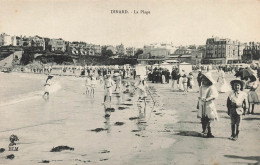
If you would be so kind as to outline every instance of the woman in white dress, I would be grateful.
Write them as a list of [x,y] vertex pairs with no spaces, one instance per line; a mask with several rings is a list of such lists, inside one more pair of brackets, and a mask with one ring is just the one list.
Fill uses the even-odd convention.
[[190,88],[191,92],[194,86],[194,77],[191,71],[188,76],[188,88]]
[[162,74],[162,84],[165,84],[165,76],[166,75]]
[[185,74],[180,73],[179,82],[179,89],[180,91],[184,91],[183,82],[183,75]]
[[229,85],[226,81],[225,78],[225,74],[223,70],[221,68],[219,72],[219,76],[217,80],[217,81],[220,85],[219,90],[220,93],[225,93],[229,91],[231,91],[231,89]]

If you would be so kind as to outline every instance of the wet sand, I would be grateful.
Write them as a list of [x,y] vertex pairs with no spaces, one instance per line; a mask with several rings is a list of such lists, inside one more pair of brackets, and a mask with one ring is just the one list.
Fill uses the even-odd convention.
[[[200,121],[196,116],[197,93],[198,87],[195,87],[194,91],[185,95],[181,92],[173,91],[170,88],[170,84],[149,84],[151,87],[151,94],[148,98],[148,103],[145,109],[143,103],[137,102],[136,96],[132,97],[128,94],[120,93],[113,94],[112,100],[112,104],[108,104],[102,105],[103,99],[103,85],[97,85],[95,96],[94,98],[83,94],[84,90],[84,79],[80,78],[66,77],[55,77],[55,81],[59,82],[62,87],[58,92],[53,93],[48,101],[43,100],[40,96],[33,96],[31,100],[26,100],[9,104],[1,104],[0,109],[1,122],[0,131],[0,148],[5,148],[4,152],[0,153],[0,164],[36,164],[40,163],[59,164],[173,164],[253,164],[260,161],[259,153],[260,149],[259,141],[260,117],[259,105],[255,107],[255,115],[246,115],[242,121],[241,132],[238,141],[235,142],[228,139],[230,135],[230,119],[226,112],[226,103],[227,93],[220,94],[216,102],[220,120],[212,126],[212,131],[216,138],[209,139],[200,137],[201,127]],[[16,146],[19,147],[19,151],[8,151],[9,137],[13,134],[17,135],[19,139]],[[53,148],[60,146],[66,146],[75,150],[63,150],[59,152],[50,152]],[[6,159],[6,155],[15,155],[14,159]],[[38,75],[43,77],[38,79],[40,84],[46,76]],[[106,110],[113,107],[115,111]],[[228,81],[234,77],[228,76]]]
[[[228,93],[220,93],[219,98],[215,101],[217,108],[220,121],[212,123],[212,131],[215,137],[216,138],[205,138],[201,137],[200,133],[202,130],[200,121],[197,117],[197,112],[196,108],[198,93],[198,87],[194,88],[194,92],[190,92],[184,96],[182,92],[170,91],[169,88],[164,88],[168,85],[153,84],[158,91],[158,93],[161,97],[161,101],[164,109],[170,109],[176,112],[177,122],[174,120],[170,123],[164,125],[164,129],[168,132],[165,136],[177,140],[173,144],[163,149],[158,149],[152,152],[135,155],[128,164],[206,164],[204,165],[213,164],[260,164],[260,136],[260,105],[255,105],[255,114],[243,116],[243,120],[241,124],[239,137],[237,141],[228,140],[231,134],[230,118],[227,114],[226,101]],[[227,75],[227,82],[235,78],[231,75]],[[148,161],[152,159],[152,162]]]

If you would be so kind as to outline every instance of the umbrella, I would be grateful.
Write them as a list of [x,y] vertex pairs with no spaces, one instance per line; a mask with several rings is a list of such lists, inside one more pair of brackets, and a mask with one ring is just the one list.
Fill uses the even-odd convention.
[[254,76],[253,70],[252,72],[251,70],[246,68],[247,69],[243,69],[237,72],[234,76],[239,77],[242,79],[240,80],[244,80],[249,78],[253,76]]

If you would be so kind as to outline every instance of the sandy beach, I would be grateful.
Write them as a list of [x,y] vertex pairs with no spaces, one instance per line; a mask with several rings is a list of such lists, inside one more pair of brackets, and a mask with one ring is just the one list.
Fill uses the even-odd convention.
[[[53,164],[150,164],[158,165],[171,164],[260,164],[259,146],[260,114],[259,104],[255,106],[255,114],[243,116],[240,135],[238,141],[232,141],[227,138],[231,135],[230,124],[230,119],[227,114],[226,103],[228,93],[221,93],[216,101],[220,121],[213,123],[212,130],[215,138],[204,138],[200,136],[201,128],[200,121],[197,117],[196,107],[198,94],[198,86],[186,95],[181,92],[170,90],[170,84],[155,84],[149,83],[150,91],[146,108],[143,103],[137,102],[137,97],[122,93],[114,92],[111,104],[103,103],[103,84],[97,83],[95,97],[84,94],[84,78],[54,76],[54,80],[57,88],[51,93],[49,101],[42,99],[43,85],[46,79],[46,75],[24,74],[17,73],[1,74],[1,84],[8,84],[1,88],[1,96],[0,113],[1,118],[0,135],[0,164],[19,164],[23,165],[44,163]],[[16,143],[17,151],[9,151],[8,146],[10,142],[9,138],[13,134],[20,138]],[[67,146],[72,149],[57,152],[50,152],[53,147]],[[234,79],[233,75],[227,75],[227,81]],[[14,155],[14,159],[5,159],[10,154]],[[106,111],[108,107],[113,108],[114,112]],[[15,81],[14,85],[9,84]]]

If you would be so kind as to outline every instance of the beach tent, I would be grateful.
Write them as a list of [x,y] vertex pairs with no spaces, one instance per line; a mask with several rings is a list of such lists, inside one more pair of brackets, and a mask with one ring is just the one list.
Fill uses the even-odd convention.
[[161,65],[169,65],[169,63],[168,62],[165,62],[161,63]]
[[164,62],[161,64],[160,65],[161,68],[168,69],[170,72],[172,69],[173,65],[166,62]]
[[179,66],[179,71],[180,73],[183,69],[187,75],[188,73],[192,72],[192,65],[188,63],[184,62],[182,63],[180,63]]
[[166,62],[172,64],[176,64],[180,62],[177,60],[166,60]]

